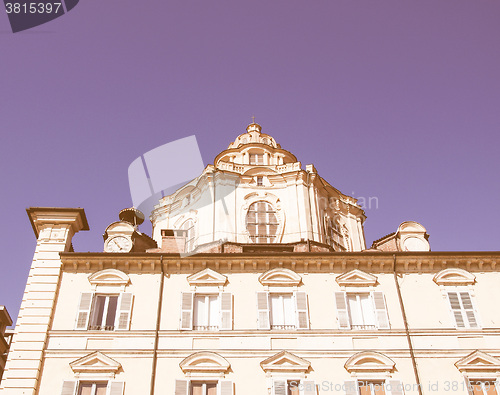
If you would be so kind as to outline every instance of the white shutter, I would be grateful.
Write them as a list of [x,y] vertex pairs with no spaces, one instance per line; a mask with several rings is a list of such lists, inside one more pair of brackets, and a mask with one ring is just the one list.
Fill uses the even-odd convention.
[[295,295],[296,306],[297,320],[297,329],[309,329],[309,320],[308,311],[307,294],[304,292],[296,292]]
[[350,329],[350,323],[347,305],[346,292],[335,292],[335,298],[339,328],[342,329]]
[[231,330],[233,326],[232,317],[233,319],[233,308],[232,293],[220,293],[220,313],[221,315],[220,320],[221,324],[220,329],[223,330]]
[[317,395],[316,385],[314,381],[302,381],[302,386],[303,390],[301,391],[301,395]]
[[383,292],[372,292],[372,297],[374,308],[375,313],[377,320],[379,329],[388,329],[390,328],[389,324],[389,320],[384,296]]
[[186,380],[175,380],[175,395],[188,395],[189,393],[189,387],[188,383],[190,383]]
[[124,382],[118,381],[113,381],[108,384],[108,395],[123,395],[124,387]]
[[194,292],[183,292],[181,295],[181,330],[192,330],[193,326],[193,306]]
[[355,380],[349,380],[344,382],[345,395],[358,395],[357,385],[357,381]]
[[121,294],[120,299],[119,306],[116,317],[115,328],[119,330],[129,330],[130,326],[132,305],[133,303],[133,294],[125,292]]
[[274,380],[273,383],[273,395],[287,395],[287,382],[284,380]]
[[223,380],[219,382],[220,390],[220,395],[233,395],[233,382],[228,380]]
[[81,293],[76,322],[75,329],[78,330],[87,330],[91,308],[92,303],[92,299],[93,293]]
[[460,292],[459,294],[461,298],[462,306],[466,318],[468,323],[468,327],[473,328],[479,327],[478,326],[478,324],[471,296],[470,296],[469,292],[465,291],[466,292]]
[[257,299],[258,321],[258,329],[270,329],[270,315],[269,300],[269,296],[268,292],[257,292]]
[[64,381],[62,387],[61,395],[74,395],[76,391],[76,387],[77,383],[76,381]]
[[403,384],[401,381],[395,380],[388,380],[386,383],[386,387],[385,385],[387,395],[404,395]]
[[460,328],[464,328],[465,326],[464,318],[463,318],[461,306],[458,293],[449,291],[447,294],[448,296],[449,306],[451,310],[451,314],[452,314],[455,325],[455,327]]

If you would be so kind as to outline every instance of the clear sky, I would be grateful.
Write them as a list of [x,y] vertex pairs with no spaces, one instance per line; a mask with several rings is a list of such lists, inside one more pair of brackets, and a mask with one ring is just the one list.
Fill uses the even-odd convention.
[[[0,121],[2,189],[1,204],[2,210],[0,276],[0,302],[16,317],[36,242],[24,208],[31,206],[84,207],[92,230],[75,235],[74,244],[76,251],[102,251],[105,226],[118,219],[119,210],[131,205],[127,176],[128,165],[139,155],[169,141],[196,134],[206,165],[242,131],[254,115],[263,128],[305,165],[313,162],[322,177],[346,194],[379,202],[366,209],[365,231],[368,247],[372,241],[395,230],[405,220],[417,220],[427,228],[433,251],[500,250],[499,172],[500,112],[500,0],[325,0],[179,1],[83,0],[70,13],[49,23],[22,33],[11,33],[6,14],[0,14]],[[150,234],[151,227],[143,224],[141,230]]]

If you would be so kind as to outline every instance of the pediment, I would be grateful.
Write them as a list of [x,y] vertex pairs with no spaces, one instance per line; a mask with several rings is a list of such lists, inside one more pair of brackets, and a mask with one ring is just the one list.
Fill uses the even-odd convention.
[[475,276],[472,274],[462,269],[454,268],[448,268],[450,269],[445,269],[436,274],[433,279],[436,284],[441,285],[471,285],[475,283]]
[[380,353],[369,351],[364,351],[356,354],[349,358],[344,367],[349,373],[356,372],[389,372],[393,371],[396,363],[386,356]]
[[371,274],[365,272],[358,269],[354,269],[337,277],[336,280],[337,283],[342,286],[375,286],[377,283],[377,277]]
[[227,277],[211,269],[208,268],[203,270],[188,277],[187,280],[190,285],[204,286],[211,285],[216,285],[221,286],[225,285],[227,281]]
[[259,281],[262,285],[271,286],[298,286],[302,280],[300,275],[289,269],[280,268],[276,268],[268,271],[264,273],[259,277]]
[[125,285],[129,284],[130,280],[127,274],[119,270],[113,269],[107,269],[91,274],[88,278],[89,282],[93,285]]
[[113,359],[98,351],[81,358],[70,363],[70,366],[75,373],[115,373],[121,368],[121,364]]
[[229,369],[230,365],[228,361],[224,358],[218,354],[213,352],[203,351],[205,352],[199,352],[192,354],[183,360],[179,365],[184,372],[203,372],[207,373],[214,372],[225,372]]
[[286,372],[306,372],[310,367],[310,362],[291,353],[287,351],[282,351],[273,356],[264,360],[260,364],[262,368],[265,372],[271,372],[275,371]]
[[463,358],[454,364],[462,372],[466,372],[483,371],[496,372],[500,371],[500,359],[499,359],[479,350],[477,350]]

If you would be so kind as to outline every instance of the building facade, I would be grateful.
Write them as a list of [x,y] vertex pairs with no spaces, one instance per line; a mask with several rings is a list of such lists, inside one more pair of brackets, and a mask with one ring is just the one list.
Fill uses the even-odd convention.
[[445,394],[496,394],[500,368],[500,311],[493,301],[500,300],[499,252],[431,252],[425,227],[413,221],[405,222],[393,233],[378,240],[367,250],[363,234],[364,212],[355,199],[341,193],[320,177],[312,164],[304,169],[294,156],[282,148],[256,124],[251,124],[199,177],[160,201],[151,214],[153,237],[140,233],[141,214],[134,209],[121,210],[120,220],[110,225],[104,233],[103,252],[75,253],[70,242],[76,232],[89,229],[83,209],[31,208],[27,212],[38,240],[15,331],[0,395],[135,395],[139,394],[210,395]]

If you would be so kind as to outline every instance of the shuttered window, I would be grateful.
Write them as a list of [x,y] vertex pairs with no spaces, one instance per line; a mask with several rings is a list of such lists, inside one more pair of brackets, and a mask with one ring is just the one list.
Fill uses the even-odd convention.
[[454,321],[457,328],[474,328],[478,327],[478,324],[474,307],[472,301],[471,297],[468,291],[448,291],[448,299]]
[[389,329],[389,320],[384,296],[382,292],[360,293],[335,292],[335,298],[339,328],[344,329],[369,330],[372,329]]
[[220,311],[219,300],[218,295],[200,295],[196,294],[194,300],[194,330],[219,330]]
[[268,292],[257,292],[258,328],[263,329],[292,330],[297,329],[309,329],[309,318],[307,296],[305,292],[286,292],[282,293]]
[[298,379],[273,379],[272,395],[317,395],[316,386],[314,381],[302,381]]
[[181,308],[180,327],[184,330],[232,330],[232,312],[233,308],[232,301],[232,294],[225,292],[217,294],[201,294],[190,292],[183,292],[181,295]]
[[102,381],[64,381],[62,388],[61,395],[123,395],[124,389],[124,382],[120,381],[108,381],[110,382]]
[[293,297],[293,294],[277,294],[273,293],[270,294],[271,316],[271,329],[282,329],[280,330],[295,329],[296,327],[296,314]]
[[385,395],[386,393],[384,387],[384,382],[373,382],[361,381],[358,383],[359,395]]
[[80,299],[77,316],[76,330],[128,330],[130,325],[133,296],[131,293],[124,292],[120,294],[102,294],[82,293]]
[[176,380],[175,389],[175,395],[233,395],[233,382],[228,380],[212,381],[198,381]]
[[275,210],[272,205],[264,201],[258,201],[250,205],[246,219],[246,225],[252,242],[259,243],[271,243],[275,242],[277,230],[279,225]]

